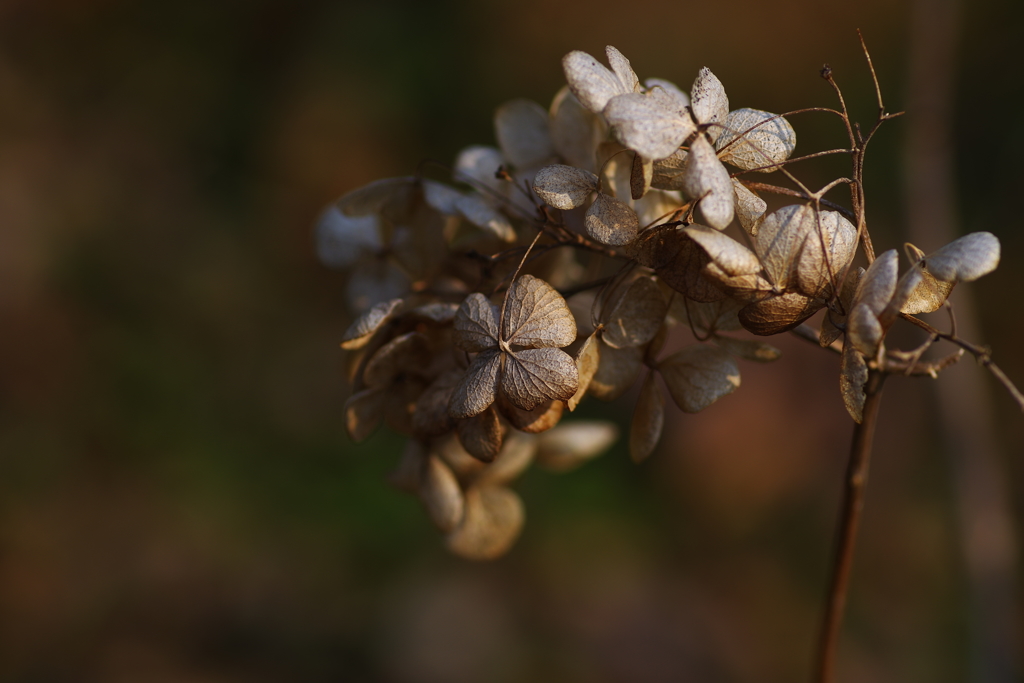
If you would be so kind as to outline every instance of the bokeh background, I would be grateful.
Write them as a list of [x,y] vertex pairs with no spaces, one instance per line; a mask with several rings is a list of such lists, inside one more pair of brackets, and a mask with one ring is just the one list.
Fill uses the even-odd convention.
[[[246,681],[542,682],[793,681],[807,676],[823,592],[850,426],[837,393],[837,358],[797,340],[781,339],[785,357],[771,366],[745,365],[742,389],[696,417],[672,412],[671,432],[648,464],[631,466],[622,446],[567,476],[531,471],[518,485],[529,512],[525,533],[507,558],[478,565],[448,556],[416,502],[384,484],[402,441],[383,432],[357,447],[344,434],[341,415],[346,393],[338,341],[348,322],[343,275],[323,269],[313,255],[311,227],[324,204],[378,177],[408,174],[422,159],[450,160],[467,143],[492,144],[491,111],[506,99],[525,96],[547,104],[562,82],[559,60],[570,49],[621,48],[642,77],[662,76],[686,87],[705,64],[723,80],[734,105],[781,111],[835,102],[817,71],[829,61],[861,121],[870,121],[876,105],[854,28],[865,31],[890,109],[906,108],[922,21],[956,6],[948,1],[877,0],[847,3],[778,0],[607,2],[228,1],[4,0],[0,8],[0,680],[21,682]],[[887,388],[839,663],[844,681],[1011,681],[1020,673],[1017,578],[1024,418],[984,371],[967,359],[959,371],[981,376],[989,422],[987,457],[954,457],[943,448],[945,422],[929,380],[892,380]],[[985,229],[1001,237],[1005,256],[1000,271],[958,292],[975,299],[981,335],[1009,376],[1024,384],[1024,238],[1021,234],[1024,82],[1018,71],[1024,5],[1014,0],[979,0],[955,14],[931,64],[948,77],[948,135],[936,133],[930,146],[951,158],[956,201],[943,214],[957,232]],[[916,124],[914,111],[881,131],[868,160],[869,217],[882,249],[902,244],[914,208],[906,202],[907,132]],[[802,152],[844,144],[842,130],[827,116],[795,118]],[[629,402],[581,408],[584,417],[621,420]],[[917,240],[928,252],[944,242]],[[812,180],[834,169],[806,170]]]

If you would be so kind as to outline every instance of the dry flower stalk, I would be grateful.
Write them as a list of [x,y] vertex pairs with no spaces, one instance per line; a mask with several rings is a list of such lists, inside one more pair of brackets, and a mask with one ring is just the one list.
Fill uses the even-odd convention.
[[[662,383],[679,409],[697,413],[740,387],[740,361],[771,362],[781,353],[760,339],[724,334],[742,329],[762,337],[792,330],[827,347],[842,341],[839,369],[840,396],[855,423],[850,476],[819,659],[818,680],[831,680],[835,648],[881,388],[888,374],[935,376],[959,354],[935,362],[922,359],[929,345],[943,339],[980,358],[1024,408],[1022,397],[981,348],[913,317],[945,306],[952,287],[991,272],[999,263],[999,241],[989,233],[969,234],[928,255],[908,244],[909,267],[901,269],[895,248],[876,257],[864,210],[864,151],[880,125],[899,114],[886,113],[878,86],[878,118],[864,136],[852,121],[829,68],[821,73],[839,97],[838,115],[845,125],[849,146],[802,156],[849,155],[852,174],[813,192],[790,172],[797,135],[788,118],[753,108],[731,109],[724,87],[707,67],[699,69],[688,93],[668,80],[638,78],[629,61],[613,47],[606,48],[607,66],[583,52],[571,52],[561,62],[567,82],[547,109],[525,99],[508,102],[495,113],[496,147],[474,146],[460,152],[450,173],[457,187],[421,176],[381,180],[347,194],[325,211],[317,228],[318,251],[325,264],[345,270],[350,304],[358,315],[340,342],[352,355],[353,393],[345,408],[346,427],[354,440],[366,439],[382,422],[410,438],[393,479],[394,484],[418,496],[452,552],[470,559],[490,559],[509,551],[524,523],[523,503],[509,485],[533,461],[557,471],[573,469],[611,446],[619,430],[610,423],[563,419],[587,396],[613,401],[645,376],[631,417],[629,455],[639,463],[657,451],[667,411]],[[926,328],[927,344],[910,351],[886,348],[887,332],[902,319]],[[682,323],[698,342],[665,350],[668,328]],[[848,185],[850,208],[824,195]],[[786,197],[793,203],[769,209],[765,193]],[[803,322],[824,308],[819,334]],[[753,173],[778,179],[769,183],[749,179]]]

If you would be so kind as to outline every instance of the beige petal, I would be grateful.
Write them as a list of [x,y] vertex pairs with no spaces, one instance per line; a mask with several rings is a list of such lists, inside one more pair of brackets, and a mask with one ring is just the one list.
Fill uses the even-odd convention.
[[471,293],[459,308],[454,321],[454,334],[453,338],[455,345],[466,351],[477,352],[497,348],[498,327],[497,322],[498,315],[496,309],[484,295],[479,293]]
[[350,437],[357,442],[361,442],[370,436],[380,424],[383,415],[386,392],[378,388],[369,388],[354,394],[347,400],[344,406],[346,429]]
[[664,79],[656,78],[647,78],[644,83],[647,90],[652,91],[656,89],[660,89],[676,100],[680,109],[683,109],[690,106],[690,100],[688,95],[672,82]]
[[568,423],[564,423],[540,435],[537,439],[537,463],[550,471],[566,472],[574,469],[606,451],[618,437],[619,429],[614,423],[605,421],[576,421]]
[[543,167],[535,177],[533,188],[537,195],[545,202],[552,207],[563,210],[570,210],[583,205],[593,192],[597,191],[598,177],[588,171],[560,164]]
[[594,113],[600,113],[612,97],[629,92],[633,90],[624,86],[620,78],[590,55],[580,51],[572,51],[562,59],[563,68],[569,88],[583,106]]
[[421,438],[437,436],[450,431],[454,426],[454,422],[448,411],[452,396],[456,387],[462,379],[463,373],[459,371],[449,371],[438,377],[421,395],[417,401],[412,420],[414,434]]
[[639,80],[632,68],[628,59],[622,53],[612,46],[606,46],[606,56],[613,71],[622,85],[624,91],[629,92],[639,91]]
[[576,340],[576,327],[575,320],[563,297],[545,281],[528,274],[518,278],[509,289],[505,306],[502,336],[510,344],[531,348],[564,347]]
[[601,345],[595,332],[586,338],[583,344],[578,350],[575,358],[578,371],[578,386],[577,391],[567,402],[569,410],[573,412],[586,393],[593,377],[598,369],[600,361],[600,351]]
[[719,268],[730,276],[752,274],[761,272],[761,264],[756,254],[740,243],[722,232],[706,226],[692,225],[683,229],[688,236],[704,249],[710,258]]
[[946,245],[926,258],[922,266],[940,281],[973,281],[995,270],[1000,260],[1000,244],[998,238],[987,232],[975,232],[962,237]]
[[516,233],[508,217],[497,210],[482,196],[477,194],[460,195],[455,206],[457,213],[475,226],[484,230],[506,243],[514,242],[516,238]]
[[715,335],[711,340],[725,350],[735,356],[748,360],[758,362],[770,362],[778,359],[782,355],[780,350],[762,341],[750,339],[739,339],[732,337]]
[[462,524],[446,537],[446,545],[452,553],[471,560],[485,560],[494,559],[506,553],[519,535],[525,519],[523,506],[519,497],[509,489],[497,486],[471,487],[465,494],[465,511]]
[[557,348],[537,348],[506,354],[505,367],[501,379],[501,389],[506,398],[515,406],[527,411],[542,403],[551,400],[567,401],[575,394],[578,387],[578,372],[575,362],[569,355]]
[[760,301],[775,293],[772,285],[759,274],[752,274],[730,275],[713,262],[709,262],[703,269],[703,275],[721,291],[726,293],[730,296],[745,303],[751,303]]
[[638,217],[632,209],[623,201],[603,193],[598,193],[595,200],[586,213],[584,223],[588,234],[601,243],[614,246],[626,245],[636,238],[640,226]]
[[[721,160],[745,170],[759,169],[765,166],[780,163],[789,158],[795,148],[796,140],[795,131],[785,118],[763,111],[745,108],[731,111],[726,118],[724,130],[716,141],[715,146]],[[763,169],[763,172],[770,172],[776,169]]]
[[589,394],[603,401],[611,401],[621,395],[632,386],[642,365],[643,359],[643,350],[639,347],[626,347],[622,349],[615,349],[600,342],[600,363],[596,372],[592,378],[588,390]]
[[876,316],[883,311],[893,296],[897,282],[898,268],[898,253],[894,248],[877,256],[860,280],[854,299],[854,305],[863,304]]
[[604,123],[594,114],[583,107],[566,85],[561,89],[552,102],[549,123],[553,145],[559,156],[571,166],[588,171],[596,171],[595,149],[606,134]]
[[767,203],[760,197],[741,183],[738,179],[733,178],[732,182],[735,195],[735,210],[736,216],[744,230],[752,236],[757,236],[760,225],[767,210]]
[[511,431],[505,441],[496,459],[489,465],[481,469],[473,479],[472,486],[477,487],[487,485],[497,485],[510,483],[521,475],[533,461],[538,447],[538,437],[528,434]]
[[429,349],[427,339],[421,332],[411,332],[394,338],[375,352],[370,358],[363,370],[362,381],[369,387],[382,387],[387,385],[400,373],[406,370],[422,368],[428,360],[427,356]]
[[798,259],[808,236],[817,231],[817,222],[814,208],[804,205],[789,205],[781,208],[765,217],[754,240],[755,250],[761,260],[770,281],[781,289],[786,289],[796,284]]
[[464,178],[474,181],[496,193],[500,196],[504,194],[507,183],[497,178],[496,173],[506,162],[500,150],[487,146],[477,145],[465,148],[458,155],[455,162],[456,180]]
[[498,454],[502,446],[504,434],[496,409],[492,406],[475,416],[459,421],[457,427],[458,439],[467,453],[483,462],[492,462]]
[[462,520],[464,509],[464,499],[462,491],[455,476],[439,457],[432,455],[424,460],[419,490],[420,497],[432,522],[445,533],[456,528]]
[[[834,311],[827,311],[822,321],[819,337],[819,343],[823,348],[827,348],[844,334],[843,330],[836,326],[836,322],[845,327],[846,316]],[[845,311],[852,310],[854,295],[861,279],[866,271],[863,267],[850,270],[843,284],[839,299]]]
[[739,370],[734,359],[722,349],[706,344],[696,344],[684,348],[659,363],[658,369],[662,374],[671,396],[679,408],[688,413],[695,413],[709,406],[721,397],[733,392],[740,384]]
[[536,103],[525,99],[516,99],[501,105],[495,112],[495,131],[499,146],[505,159],[518,169],[533,167],[547,161],[555,156],[548,126],[548,115],[545,109]]
[[459,304],[451,303],[434,302],[418,306],[410,311],[408,315],[415,318],[437,324],[445,324],[453,322],[456,315],[459,309]]
[[467,370],[465,375],[454,391],[449,406],[449,415],[456,419],[463,419],[479,414],[494,402],[498,380],[498,371],[501,364],[501,353],[495,349],[479,353]]
[[341,345],[342,349],[351,350],[362,348],[369,341],[373,334],[387,322],[392,319],[402,303],[403,299],[393,299],[375,305],[353,322],[345,332]]
[[702,136],[697,136],[691,144],[683,174],[683,192],[692,199],[700,201],[699,208],[707,224],[718,229],[725,229],[733,219],[735,204],[735,193],[728,172],[718,159],[710,143]]
[[845,407],[855,422],[860,423],[863,418],[863,409],[866,398],[864,387],[868,379],[868,369],[864,359],[847,337],[841,357],[840,372],[840,385],[841,393]]
[[431,442],[431,452],[441,457],[457,476],[463,484],[471,480],[482,470],[489,465],[469,454],[463,446],[456,433],[453,431]]
[[616,139],[626,147],[639,153],[646,158],[654,160],[669,157],[696,129],[692,120],[671,96],[657,90],[646,94],[634,93],[615,96],[607,104],[604,114],[614,132]]
[[811,299],[796,293],[787,293],[782,295],[772,296],[746,306],[739,311],[739,319],[745,329],[757,335],[766,336],[780,333],[794,328],[824,306],[824,301]]
[[819,225],[808,235],[797,263],[797,288],[804,294],[813,298],[830,299],[832,292],[832,287],[854,258],[857,247],[857,229],[853,224],[837,212],[831,211],[823,211],[817,213]]
[[901,307],[901,312],[912,315],[934,311],[941,307],[949,296],[956,283],[939,280],[915,264],[899,281],[900,285],[909,282],[910,278],[914,279],[914,286]]
[[607,316],[603,316],[605,328],[601,335],[604,343],[614,348],[621,348],[627,346],[642,346],[653,338],[661,326],[667,310],[667,305],[656,282],[648,277],[640,277],[633,281],[625,291],[618,297]]
[[857,351],[866,358],[874,358],[878,351],[884,335],[884,331],[876,315],[866,303],[856,304],[847,319],[847,344],[852,344]]
[[642,387],[634,409],[631,426],[629,448],[631,458],[636,464],[646,460],[654,450],[660,440],[664,423],[664,396],[657,382],[656,372],[649,371]]
[[557,425],[561,418],[565,407],[565,402],[556,400],[540,403],[530,410],[525,410],[518,408],[499,394],[497,405],[501,413],[515,429],[525,433],[536,434],[546,431]]
[[630,181],[631,195],[632,200],[637,200],[642,199],[651,187],[653,172],[653,161],[646,159],[639,154],[634,153],[633,158]]
[[724,88],[721,83],[708,68],[704,67],[700,71],[693,84],[690,94],[692,112],[697,121],[702,124],[721,124],[709,126],[706,131],[713,142],[718,138],[727,119],[729,111],[729,103]]

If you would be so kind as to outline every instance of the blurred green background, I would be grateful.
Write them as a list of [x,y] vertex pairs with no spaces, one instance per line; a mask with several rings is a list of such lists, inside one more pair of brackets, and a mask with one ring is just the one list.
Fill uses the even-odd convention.
[[[491,111],[506,99],[525,96],[546,105],[562,82],[559,58],[571,49],[621,48],[642,77],[667,77],[686,87],[705,64],[722,79],[734,105],[781,111],[835,102],[817,71],[828,61],[862,121],[874,116],[874,98],[854,29],[864,30],[891,110],[905,106],[910,2],[643,2],[436,2],[4,0],[0,8],[0,681],[179,681],[612,682],[804,680],[811,658],[850,428],[837,391],[837,357],[785,338],[783,359],[771,366],[744,365],[744,387],[699,416],[670,414],[671,432],[650,462],[634,468],[621,446],[571,475],[530,472],[519,484],[529,515],[524,535],[506,559],[478,565],[449,557],[416,502],[384,484],[402,441],[383,432],[357,447],[345,436],[340,413],[346,394],[339,340],[348,324],[343,275],[323,269],[313,255],[311,227],[323,205],[372,179],[409,173],[425,158],[449,161],[465,144],[492,144]],[[885,400],[840,661],[843,681],[964,681],[972,670],[972,602],[955,512],[955,480],[940,448],[933,401],[921,379],[891,381]],[[960,231],[989,229],[1003,240],[1001,269],[973,286],[984,336],[1009,377],[1024,383],[1020,190],[1024,183],[1024,80],[1018,70],[1024,5],[1016,0],[979,0],[959,20],[953,139]],[[914,112],[882,130],[868,160],[869,218],[881,250],[902,243],[901,144]],[[1000,478],[1013,505],[1003,525],[1019,520],[1024,422],[1009,398],[986,377],[994,402]],[[845,144],[842,129],[825,115],[794,118],[802,152]],[[620,420],[631,409],[627,400],[580,409],[585,416]],[[1019,649],[1012,629],[995,634]]]

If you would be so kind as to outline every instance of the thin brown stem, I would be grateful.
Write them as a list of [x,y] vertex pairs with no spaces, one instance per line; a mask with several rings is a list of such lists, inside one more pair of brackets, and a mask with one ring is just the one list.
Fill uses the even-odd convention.
[[847,595],[857,533],[860,521],[868,475],[872,445],[885,374],[871,369],[865,389],[866,398],[861,422],[855,425],[846,477],[843,500],[837,532],[837,544],[832,569],[826,606],[816,656],[815,683],[833,683],[839,636]]

